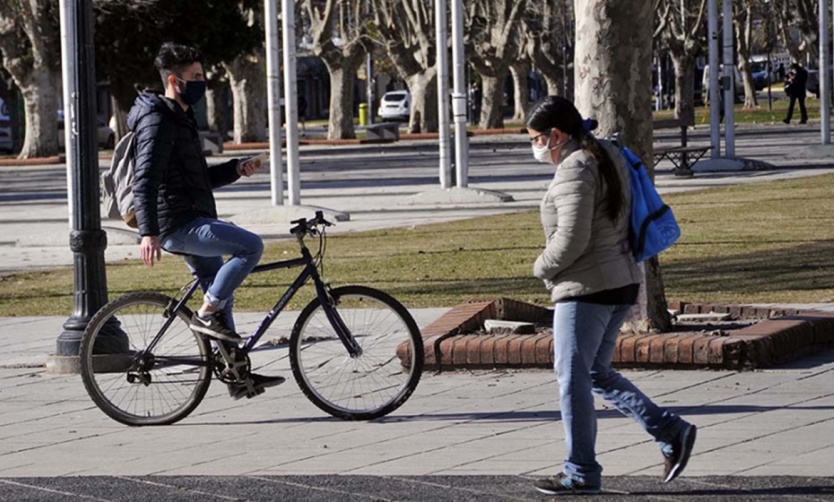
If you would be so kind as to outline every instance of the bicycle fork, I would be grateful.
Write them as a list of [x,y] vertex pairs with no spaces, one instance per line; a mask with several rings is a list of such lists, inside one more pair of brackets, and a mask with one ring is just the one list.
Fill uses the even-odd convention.
[[363,350],[354,337],[335,308],[336,302],[330,293],[329,288],[323,284],[321,280],[315,280],[316,286],[321,304],[327,318],[333,327],[351,358],[355,358],[359,357],[363,354]]

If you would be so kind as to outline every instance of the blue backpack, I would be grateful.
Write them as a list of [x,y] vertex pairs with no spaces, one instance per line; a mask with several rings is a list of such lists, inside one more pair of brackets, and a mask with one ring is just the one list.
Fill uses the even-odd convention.
[[681,235],[681,231],[670,207],[663,202],[648,174],[647,169],[639,157],[625,146],[618,146],[629,167],[630,183],[632,191],[632,204],[630,218],[630,242],[633,254],[637,263],[644,261],[658,254],[673,245]]

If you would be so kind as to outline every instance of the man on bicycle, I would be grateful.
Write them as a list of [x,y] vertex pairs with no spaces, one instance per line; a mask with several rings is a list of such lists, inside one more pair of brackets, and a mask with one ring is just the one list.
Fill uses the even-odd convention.
[[[161,249],[183,255],[190,270],[197,276],[204,291],[203,304],[192,318],[190,327],[194,331],[228,344],[239,344],[243,339],[236,333],[232,315],[233,293],[257,264],[263,252],[263,242],[259,236],[228,222],[219,221],[212,190],[235,182],[242,176],[251,176],[260,166],[259,159],[235,160],[209,167],[204,157],[192,107],[203,98],[206,88],[202,65],[204,56],[195,48],[166,42],[158,52],[155,63],[164,84],[164,94],[146,91],[138,96],[128,116],[128,126],[135,134],[135,167],[133,188],[138,229],[141,236],[140,255],[145,264],[151,268],[161,257]],[[250,382],[229,383],[229,393],[235,399],[259,393],[263,388],[284,383],[284,378],[249,374]]]

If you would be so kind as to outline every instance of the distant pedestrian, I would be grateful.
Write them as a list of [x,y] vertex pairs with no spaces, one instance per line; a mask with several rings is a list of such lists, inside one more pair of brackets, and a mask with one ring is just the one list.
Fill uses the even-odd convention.
[[470,86],[469,95],[470,119],[470,123],[474,124],[478,124],[480,119],[481,107],[482,93],[480,87],[477,82],[472,82]]
[[786,93],[790,100],[787,115],[783,122],[789,124],[793,114],[795,104],[798,100],[800,111],[800,124],[806,124],[808,119],[805,101],[807,90],[807,86],[808,72],[798,63],[794,61],[791,65],[785,80],[784,88]]
[[665,464],[663,482],[672,481],[684,470],[695,442],[696,427],[653,402],[626,378],[612,368],[611,363],[619,331],[637,298],[640,285],[640,272],[631,253],[628,236],[631,195],[628,168],[616,147],[609,142],[595,139],[586,129],[580,114],[571,102],[562,97],[548,96],[534,104],[528,113],[527,128],[535,159],[555,165],[555,174],[540,205],[546,243],[533,268],[534,275],[543,280],[555,305],[553,323],[554,365],[560,389],[561,415],[568,455],[558,476],[536,481],[534,487],[545,494],[594,492],[600,490],[602,468],[595,457],[596,419],[593,393],[598,394],[635,421],[658,442]]

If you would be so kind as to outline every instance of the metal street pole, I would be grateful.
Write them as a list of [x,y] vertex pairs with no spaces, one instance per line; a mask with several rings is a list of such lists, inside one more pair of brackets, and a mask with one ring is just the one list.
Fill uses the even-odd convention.
[[453,111],[455,126],[455,139],[456,147],[455,151],[456,177],[457,188],[466,188],[468,184],[469,147],[466,124],[467,120],[467,105],[465,82],[465,57],[463,43],[463,5],[462,0],[451,0],[453,69],[454,76]]
[[64,72],[65,128],[73,145],[68,151],[67,162],[72,166],[71,170],[72,228],[69,241],[70,247],[74,254],[74,275],[73,312],[63,326],[64,330],[57,338],[57,356],[77,356],[82,336],[93,314],[107,302],[107,293],[104,256],[107,240],[106,234],[101,228],[99,201],[99,170],[97,144],[97,123],[95,103],[96,89],[94,56],[92,3],[86,0],[60,0],[60,10],[62,41],[62,58],[74,71]]
[[829,45],[830,39],[828,25],[830,17],[829,5],[827,0],[821,0],[819,4],[819,71],[818,75],[819,79],[820,106],[821,128],[821,144],[826,145],[831,144],[830,107],[830,94],[831,76],[829,71],[830,61],[830,56]]
[[448,51],[447,0],[435,0],[436,46],[436,51],[438,91],[438,122],[439,144],[439,175],[441,188],[446,189],[451,187],[451,142],[449,108]]
[[721,156],[720,145],[720,106],[718,70],[719,66],[718,41],[718,13],[717,4],[718,0],[708,0],[709,63],[709,68],[710,74],[708,75],[709,89],[710,133],[711,158],[716,159]]
[[293,0],[282,0],[282,13],[284,72],[286,127],[286,135],[288,199],[290,205],[300,205],[300,170],[297,101],[296,43],[295,30],[294,4]]
[[283,205],[283,167],[281,157],[282,147],[281,143],[280,76],[280,55],[278,25],[277,0],[264,0],[264,17],[266,44],[267,95],[270,157],[271,200],[273,206]]
[[732,0],[723,0],[723,50],[724,78],[725,138],[725,156],[730,157],[734,156],[734,115],[735,93],[735,65],[733,59],[734,31],[732,12]]

